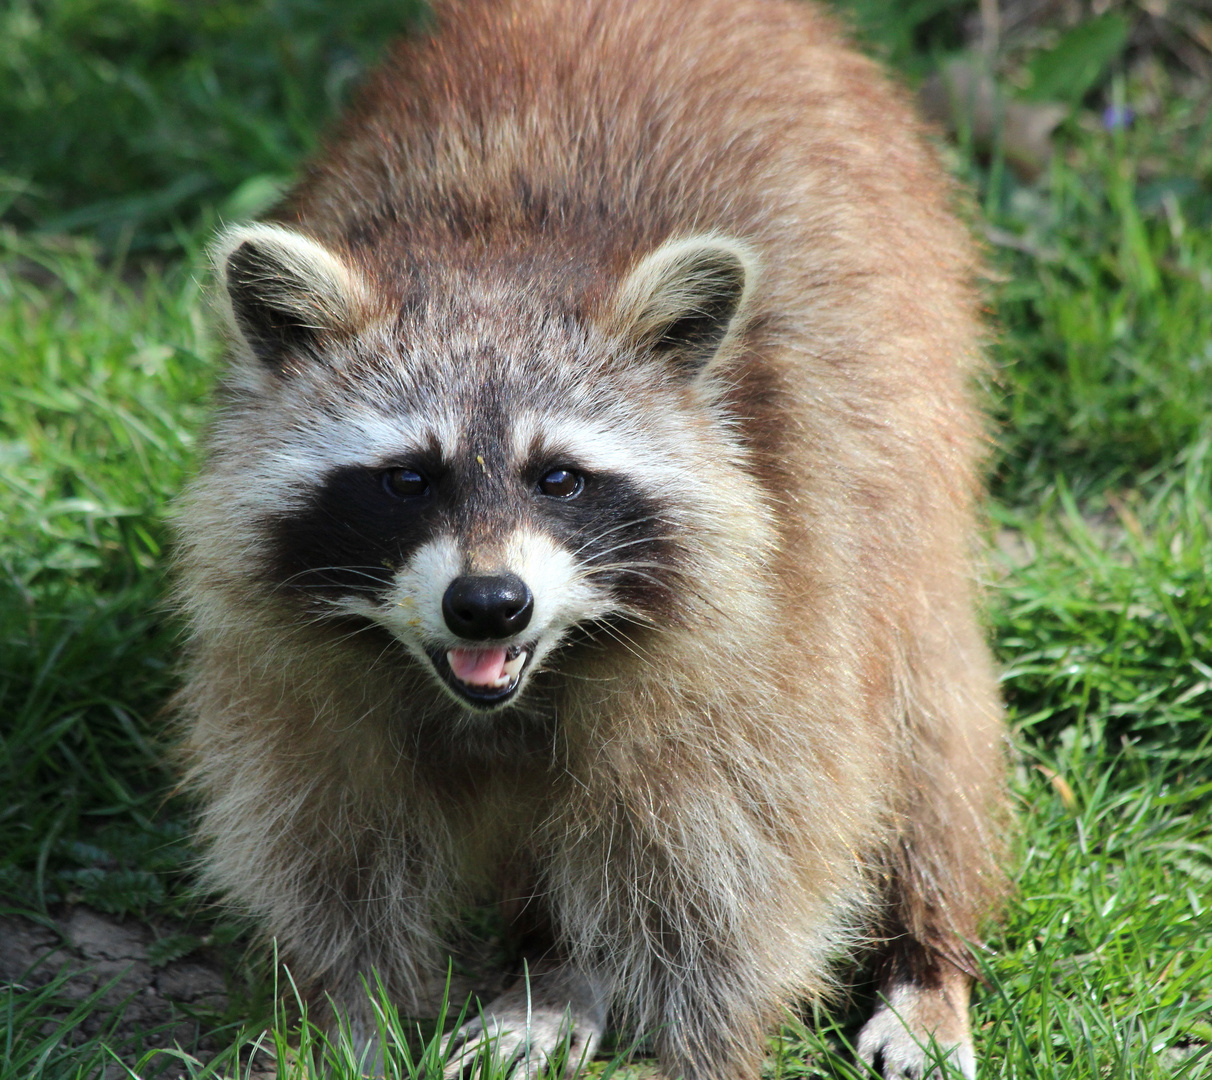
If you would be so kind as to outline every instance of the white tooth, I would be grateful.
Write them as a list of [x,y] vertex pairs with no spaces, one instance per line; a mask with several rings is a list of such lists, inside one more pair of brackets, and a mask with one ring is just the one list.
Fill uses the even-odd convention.
[[502,685],[507,683],[517,677],[528,656],[528,651],[523,650],[513,659],[506,662],[503,666],[504,675]]

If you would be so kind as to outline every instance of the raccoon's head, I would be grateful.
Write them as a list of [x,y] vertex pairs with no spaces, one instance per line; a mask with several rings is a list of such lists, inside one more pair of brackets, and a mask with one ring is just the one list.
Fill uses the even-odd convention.
[[301,605],[304,617],[368,620],[392,634],[459,705],[476,712],[501,709],[525,694],[536,671],[558,671],[568,649],[618,641],[624,650],[633,625],[679,627],[720,609],[714,581],[719,548],[732,546],[731,565],[761,555],[766,510],[748,477],[734,424],[720,404],[729,357],[737,354],[755,263],[743,244],[714,235],[675,239],[640,257],[597,300],[580,310],[539,289],[482,268],[434,268],[412,294],[386,289],[374,269],[284,226],[256,225],[230,230],[215,249],[234,354],[226,404],[217,421],[207,482],[228,560],[249,560],[276,597]]

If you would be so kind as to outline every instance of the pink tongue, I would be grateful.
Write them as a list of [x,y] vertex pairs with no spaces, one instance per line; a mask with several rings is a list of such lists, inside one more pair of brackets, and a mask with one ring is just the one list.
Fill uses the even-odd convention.
[[478,649],[457,647],[447,652],[447,658],[453,673],[458,680],[471,685],[492,686],[503,676],[507,653],[505,647]]

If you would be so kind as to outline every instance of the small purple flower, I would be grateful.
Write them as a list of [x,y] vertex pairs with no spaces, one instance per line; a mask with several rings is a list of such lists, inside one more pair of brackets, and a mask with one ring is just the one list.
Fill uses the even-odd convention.
[[1102,124],[1106,130],[1126,129],[1132,126],[1136,116],[1135,110],[1128,106],[1111,105],[1105,108],[1102,114]]

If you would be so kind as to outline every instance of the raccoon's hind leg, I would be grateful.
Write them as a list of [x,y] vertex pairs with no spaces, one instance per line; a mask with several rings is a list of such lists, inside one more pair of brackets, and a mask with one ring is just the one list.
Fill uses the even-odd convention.
[[[982,919],[988,915],[996,896],[995,869],[990,865],[995,849],[983,808],[988,793],[972,784],[950,787],[932,797],[926,784],[917,785],[918,800],[905,815],[909,826],[890,862],[886,884],[885,950],[877,963],[880,1003],[859,1034],[858,1054],[887,1080],[939,1078],[944,1074],[935,1065],[941,1055],[966,1078],[975,1077],[975,1057],[969,1028],[968,1001],[976,966],[971,951]],[[981,776],[981,770],[972,770],[968,779]],[[977,845],[982,838],[986,842],[983,852]]]
[[917,943],[906,940],[897,947],[880,984],[880,1003],[859,1034],[858,1055],[887,1080],[939,1078],[944,1074],[935,1065],[943,1056],[952,1067],[971,1080],[975,1077],[975,1055],[969,1028],[968,1004],[972,980],[966,973],[935,956],[931,956]]
[[947,593],[940,587],[914,652],[904,659],[897,772],[891,783],[895,829],[882,855],[883,954],[878,960],[880,1003],[859,1035],[859,1055],[887,1078],[939,1076],[931,1039],[955,1072],[975,1077],[975,1060],[967,1010],[973,977],[979,973],[971,948],[979,942],[982,923],[993,915],[1006,887],[1000,863],[1004,758],[1001,713],[990,658],[972,614],[956,600],[949,607],[939,598]]
[[530,1077],[561,1056],[567,1073],[592,1059],[605,1029],[610,995],[609,988],[603,981],[563,965],[540,965],[529,970],[524,978],[483,1008],[482,1012],[453,1033],[447,1043],[448,1064],[444,1073],[448,1080],[475,1075],[486,1053],[515,1075]]
[[992,914],[1003,888],[997,861],[999,847],[994,825],[1000,793],[1001,749],[995,724],[996,710],[991,706],[963,725],[940,723],[917,733],[915,752],[898,787],[907,796],[899,811],[903,831],[888,854],[885,869],[885,951],[878,964],[880,1003],[859,1036],[859,1054],[886,1078],[939,1076],[930,1040],[958,1071],[968,1078],[975,1077],[975,1058],[969,1029],[968,1002],[976,965],[970,948],[979,940],[980,924]]

